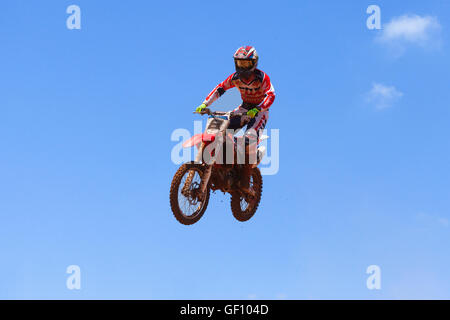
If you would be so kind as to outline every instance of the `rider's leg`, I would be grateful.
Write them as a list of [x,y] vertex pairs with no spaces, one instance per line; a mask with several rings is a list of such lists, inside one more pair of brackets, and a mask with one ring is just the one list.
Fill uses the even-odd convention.
[[[247,124],[241,117],[234,117],[230,119],[230,121],[227,130],[231,130],[227,134],[227,138],[225,141],[224,151],[225,149],[224,163],[229,164],[234,164],[238,163],[237,155],[238,151],[236,148],[236,139],[235,134]],[[242,104],[233,110],[233,112],[237,112],[242,113],[246,111],[246,110],[242,108]],[[229,156],[226,154],[229,153]]]

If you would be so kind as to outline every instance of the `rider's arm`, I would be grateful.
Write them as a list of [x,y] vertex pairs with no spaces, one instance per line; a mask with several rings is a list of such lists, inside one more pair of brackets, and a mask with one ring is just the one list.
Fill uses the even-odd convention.
[[222,82],[214,88],[211,92],[206,98],[203,103],[207,106],[209,106],[221,96],[229,89],[233,88],[235,86],[232,81],[233,75],[235,74],[232,74]]
[[270,105],[271,106],[275,99],[275,91],[273,86],[271,83],[269,76],[265,73],[262,85],[265,94],[265,98],[264,99],[258,106],[261,110],[261,111],[265,111],[269,109]]

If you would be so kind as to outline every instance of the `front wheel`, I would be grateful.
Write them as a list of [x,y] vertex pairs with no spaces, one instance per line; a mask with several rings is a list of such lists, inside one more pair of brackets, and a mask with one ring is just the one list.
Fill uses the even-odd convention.
[[254,196],[248,195],[244,195],[240,192],[236,191],[231,194],[231,207],[233,215],[238,221],[244,222],[252,218],[256,211],[260,202],[261,198],[263,183],[261,174],[259,168],[256,167],[252,169],[250,177],[250,183],[249,188],[254,190]]
[[204,174],[204,167],[200,164],[191,162],[191,163],[182,164],[175,174],[170,189],[170,203],[172,211],[175,217],[181,224],[188,225],[196,223],[203,215],[208,205],[210,193],[209,184],[204,194],[201,194],[200,189],[201,182]]

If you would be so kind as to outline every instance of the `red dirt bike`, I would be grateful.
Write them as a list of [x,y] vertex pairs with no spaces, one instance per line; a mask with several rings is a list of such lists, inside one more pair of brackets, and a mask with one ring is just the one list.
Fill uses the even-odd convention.
[[[245,191],[240,186],[240,180],[243,168],[242,161],[237,160],[237,155],[245,149],[239,149],[238,138],[229,133],[227,129],[232,118],[238,116],[245,121],[246,114],[232,112],[213,112],[206,108],[200,113],[209,115],[206,128],[204,133],[195,135],[183,143],[183,147],[190,147],[195,146],[199,149],[195,160],[181,165],[173,177],[170,190],[170,205],[175,218],[184,225],[190,225],[196,223],[203,215],[208,205],[211,190],[220,190],[225,193],[231,193],[231,209],[234,217],[239,221],[243,222],[248,220],[255,214],[261,198],[263,183],[260,171],[257,167],[265,153],[265,146],[254,148],[255,161],[246,163],[252,163],[249,178],[249,188]],[[226,161],[227,157],[227,152],[232,155],[232,161]],[[261,136],[259,141],[266,139],[269,136]],[[249,157],[248,148],[244,154]],[[222,145],[218,152],[217,145]]]

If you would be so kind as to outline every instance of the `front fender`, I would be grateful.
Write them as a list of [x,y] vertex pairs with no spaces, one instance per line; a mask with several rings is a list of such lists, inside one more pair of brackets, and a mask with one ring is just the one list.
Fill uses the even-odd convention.
[[209,134],[196,134],[182,144],[183,148],[188,148],[194,146],[200,147],[198,146],[203,142],[210,142],[214,141],[215,135]]
[[194,146],[198,146],[202,141],[202,134],[196,134],[184,142],[182,145],[183,148],[188,148]]

